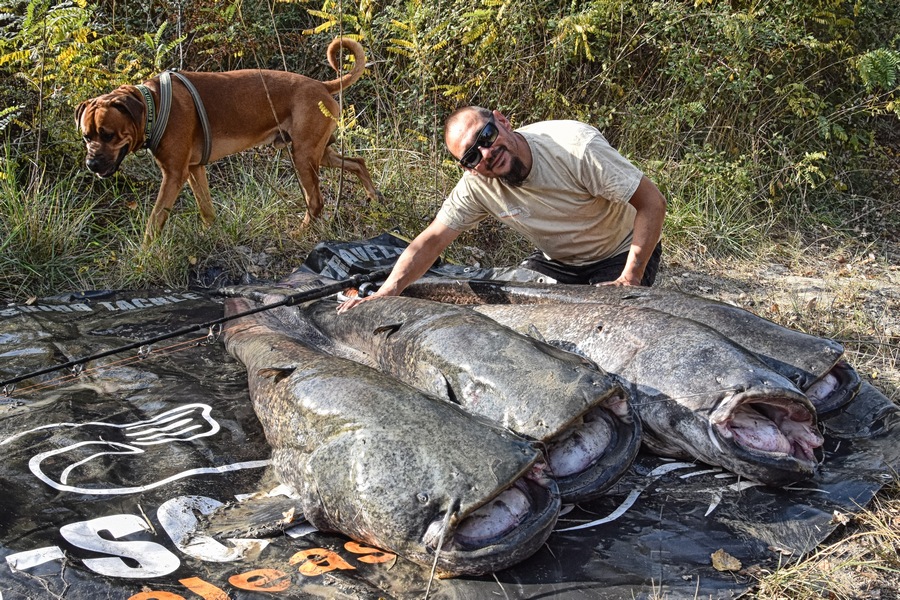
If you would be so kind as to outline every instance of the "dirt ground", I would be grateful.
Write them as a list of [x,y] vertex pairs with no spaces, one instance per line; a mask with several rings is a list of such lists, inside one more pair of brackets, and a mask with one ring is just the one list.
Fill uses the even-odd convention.
[[[737,261],[702,260],[698,262],[673,259],[662,269],[657,285],[717,299],[739,306],[787,326],[834,339],[844,344],[847,358],[862,376],[896,403],[900,405],[900,265],[887,263],[869,255],[848,257],[839,253],[825,258],[807,259],[800,263],[745,264]],[[886,486],[862,514],[847,521],[812,555],[778,573],[759,573],[760,585],[749,597],[767,600],[785,598],[836,598],[890,600],[900,599],[900,584],[896,573],[900,570],[900,478]]]

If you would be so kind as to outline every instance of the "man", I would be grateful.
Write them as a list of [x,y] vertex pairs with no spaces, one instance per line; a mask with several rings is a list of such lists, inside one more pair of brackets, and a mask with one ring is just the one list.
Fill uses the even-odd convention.
[[633,286],[653,284],[662,252],[660,240],[667,202],[656,186],[619,153],[615,151],[595,128],[575,121],[546,121],[513,130],[504,114],[479,107],[466,107],[453,112],[445,123],[445,144],[466,172],[445,202],[433,222],[406,247],[385,282],[374,295],[344,302],[338,310],[346,311],[360,302],[379,296],[399,295],[411,283],[423,275],[453,240],[488,216],[495,217],[532,241],[538,250],[520,265],[550,276],[562,283],[605,284]]

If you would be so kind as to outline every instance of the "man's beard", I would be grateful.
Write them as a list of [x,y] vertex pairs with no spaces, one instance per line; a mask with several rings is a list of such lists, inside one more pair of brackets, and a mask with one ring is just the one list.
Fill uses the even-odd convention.
[[511,186],[520,186],[524,181],[528,175],[528,170],[522,160],[516,156],[510,155],[510,169],[508,173],[500,178],[503,182]]

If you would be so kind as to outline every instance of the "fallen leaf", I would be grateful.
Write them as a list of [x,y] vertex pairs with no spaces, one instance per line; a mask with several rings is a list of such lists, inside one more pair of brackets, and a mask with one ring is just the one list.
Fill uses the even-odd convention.
[[726,552],[722,548],[711,554],[712,566],[719,571],[738,571],[743,567],[740,561]]

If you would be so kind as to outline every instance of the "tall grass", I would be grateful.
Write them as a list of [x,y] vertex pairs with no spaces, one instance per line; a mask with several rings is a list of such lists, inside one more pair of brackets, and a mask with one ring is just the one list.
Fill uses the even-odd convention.
[[[310,249],[321,240],[364,239],[395,228],[412,237],[428,224],[461,173],[442,146],[437,157],[423,151],[418,140],[371,138],[360,148],[350,146],[360,138],[350,138],[343,152],[366,157],[383,199],[369,202],[355,177],[330,168],[320,172],[325,211],[323,219],[307,229],[299,227],[307,208],[287,152],[261,149],[230,157],[207,167],[218,220],[209,229],[202,226],[190,189],[186,185],[160,237],[147,248],[141,244],[144,227],[158,189],[160,173],[147,153],[130,156],[112,181],[84,183],[89,177],[83,169],[72,170],[68,176],[38,177],[23,184],[11,170],[0,182],[0,265],[0,296],[13,300],[70,289],[184,286],[203,278],[205,272],[219,270],[232,279],[244,276],[277,278],[300,264]],[[769,198],[761,198],[748,164],[697,154],[663,162],[635,160],[658,184],[669,200],[663,238],[669,260],[688,265],[700,258],[762,259],[773,255],[775,239],[782,241],[780,252],[800,252],[818,239],[832,248],[866,241],[851,226],[843,226],[834,212],[846,214],[878,215],[887,224],[897,219],[884,208],[848,201],[812,214],[788,213]],[[446,254],[453,261],[491,266],[514,265],[531,249],[527,243],[508,229],[490,221],[461,236]],[[266,252],[266,264],[255,264],[248,253]]]
[[21,299],[47,291],[89,287],[103,284],[105,273],[103,268],[97,269],[111,249],[110,242],[98,237],[94,228],[96,215],[100,210],[96,201],[84,200],[69,186],[59,179],[52,179],[49,184],[41,175],[22,185],[11,172],[6,172],[0,180],[0,286],[4,296]]
[[[897,530],[897,522],[900,509],[897,480],[872,502],[870,509],[861,512],[848,526],[849,530],[800,560],[781,565],[776,570],[759,572],[760,581],[756,595],[760,598],[803,600],[817,600],[823,598],[838,600],[856,600],[862,597],[878,597],[885,584],[896,580],[900,572],[900,537]],[[864,595],[867,589],[873,589],[873,595]],[[841,519],[845,516],[836,514],[835,518]]]
[[[142,243],[143,232],[158,189],[159,173],[148,153],[130,156],[111,180],[84,184],[87,174],[81,168],[47,183],[41,177],[22,186],[11,171],[0,182],[0,296],[8,301],[22,301],[32,296],[88,289],[130,289],[152,287],[186,287],[218,274],[234,282],[243,278],[274,279],[289,273],[322,240],[360,239],[394,228],[413,236],[430,221],[444,192],[438,193],[425,155],[415,150],[382,148],[368,153],[369,164],[384,165],[375,184],[387,192],[382,200],[368,201],[357,179],[336,169],[322,169],[321,187],[325,202],[324,218],[305,228],[300,225],[306,213],[305,199],[287,152],[264,148],[227,158],[207,167],[217,217],[213,226],[203,227],[189,187],[185,186],[160,236],[147,246]],[[355,149],[344,150],[349,155],[358,155]],[[446,183],[451,178],[443,173],[440,178]]]

